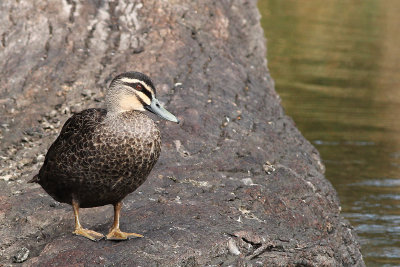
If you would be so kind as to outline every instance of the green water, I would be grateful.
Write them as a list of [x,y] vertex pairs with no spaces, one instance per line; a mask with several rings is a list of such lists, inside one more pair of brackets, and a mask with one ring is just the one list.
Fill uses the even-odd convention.
[[305,1],[293,0],[260,0],[258,5],[262,14],[262,23],[268,42],[268,65],[287,114],[292,117],[301,131],[319,150],[326,166],[326,177],[332,182],[340,197],[343,215],[353,224],[360,238],[363,256],[367,266],[400,266],[400,0],[367,0],[363,1],[339,0],[332,1],[320,0]]

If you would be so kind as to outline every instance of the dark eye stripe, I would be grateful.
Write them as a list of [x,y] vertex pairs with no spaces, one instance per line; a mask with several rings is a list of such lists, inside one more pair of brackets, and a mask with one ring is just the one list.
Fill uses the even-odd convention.
[[123,84],[131,87],[136,90],[136,86],[139,84],[142,86],[142,90],[139,92],[143,92],[146,96],[148,96],[150,100],[152,99],[152,95],[150,91],[146,89],[147,88],[139,83],[133,83],[125,82]]

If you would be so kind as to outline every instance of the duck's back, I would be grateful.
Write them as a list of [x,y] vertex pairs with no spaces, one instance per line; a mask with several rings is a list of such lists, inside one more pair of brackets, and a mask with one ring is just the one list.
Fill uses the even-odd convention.
[[81,207],[91,207],[109,204],[114,204],[121,200],[128,194],[132,192],[144,182],[158,158],[160,153],[160,134],[155,124],[149,117],[138,111],[132,111],[112,117],[107,116],[107,111],[103,109],[88,109],[71,117],[64,125],[59,136],[49,149],[42,167],[37,178],[39,183],[52,197],[61,202],[71,203],[72,198],[79,202]]

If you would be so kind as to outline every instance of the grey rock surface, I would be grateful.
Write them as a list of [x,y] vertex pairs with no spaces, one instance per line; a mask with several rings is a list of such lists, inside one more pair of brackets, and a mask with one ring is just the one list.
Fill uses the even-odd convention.
[[[59,0],[51,1],[0,1],[0,139],[0,223],[0,264],[11,265],[23,249],[29,251],[29,256],[22,264],[26,266],[326,266],[364,266],[355,234],[350,225],[341,217],[339,201],[333,187],[324,177],[324,168],[318,152],[299,132],[291,119],[284,114],[267,68],[265,44],[255,1],[191,1],[187,0],[165,1],[95,1]],[[105,89],[115,74],[131,70],[141,71],[152,77],[158,90],[158,98],[183,122],[180,126],[163,121],[158,122],[163,136],[162,155],[146,183],[125,199],[121,222],[121,229],[144,234],[144,238],[123,242],[101,241],[97,243],[72,235],[73,214],[70,206],[57,203],[38,186],[26,183],[39,169],[47,149],[69,116],[85,108],[102,106]],[[106,233],[112,222],[112,206],[81,210],[84,227]]]

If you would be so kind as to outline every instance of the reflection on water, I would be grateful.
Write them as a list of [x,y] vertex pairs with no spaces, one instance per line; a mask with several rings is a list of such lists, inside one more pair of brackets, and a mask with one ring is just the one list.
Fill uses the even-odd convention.
[[326,175],[339,193],[344,216],[351,221],[360,236],[364,258],[368,266],[400,266],[400,50],[400,1],[396,0],[334,1],[260,0],[259,5],[262,16],[262,22],[268,41],[268,64],[287,113],[292,117],[301,131],[320,151],[327,169]]

